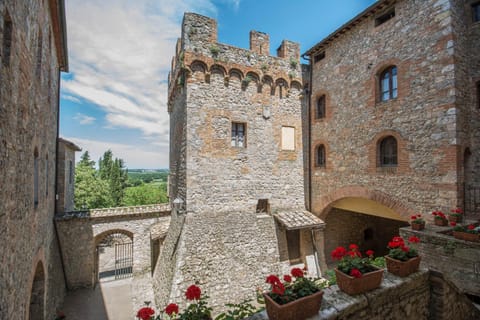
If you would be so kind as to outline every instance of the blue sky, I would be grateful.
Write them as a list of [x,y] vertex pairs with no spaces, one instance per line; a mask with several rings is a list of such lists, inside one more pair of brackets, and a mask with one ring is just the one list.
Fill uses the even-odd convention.
[[167,111],[167,78],[176,40],[180,35],[181,20],[185,11],[200,13],[218,20],[219,42],[248,49],[250,29],[265,32],[270,35],[272,55],[283,39],[299,42],[303,53],[336,29],[375,2],[374,0],[300,0],[294,1],[250,0],[70,0],[66,3],[68,45],[69,49],[70,72],[62,75],[61,94],[60,135],[87,150],[95,161],[108,149],[112,149],[114,156],[124,159],[128,168],[168,168],[169,117]]

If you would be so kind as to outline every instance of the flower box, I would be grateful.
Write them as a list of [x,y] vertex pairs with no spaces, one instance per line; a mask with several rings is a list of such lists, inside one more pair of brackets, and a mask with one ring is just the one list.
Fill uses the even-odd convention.
[[460,216],[449,215],[448,218],[449,221],[452,222],[458,223],[462,221],[462,217]]
[[438,218],[434,219],[434,221],[435,225],[440,226],[447,226],[448,224],[448,220],[442,219],[436,219]]
[[420,231],[418,230],[423,230],[425,227],[425,223],[412,223],[411,226],[412,229],[415,230]]
[[410,259],[406,261],[402,261],[392,258],[388,256],[385,256],[386,261],[387,271],[391,273],[400,277],[405,277],[413,273],[418,271],[421,259],[419,256]]
[[319,311],[321,305],[323,294],[323,290],[313,294],[290,302],[283,305],[277,304],[267,293],[263,293],[265,300],[266,309],[268,316],[270,320],[287,320],[291,319],[302,320],[315,316]]
[[480,234],[477,233],[477,234],[465,232],[457,231],[453,231],[453,236],[457,239],[468,241],[476,242],[480,242]]
[[366,273],[362,274],[360,278],[353,277],[346,274],[342,272],[335,268],[336,280],[339,288],[346,293],[350,295],[354,295],[370,291],[380,286],[383,278],[384,269],[380,269],[372,266],[373,271]]

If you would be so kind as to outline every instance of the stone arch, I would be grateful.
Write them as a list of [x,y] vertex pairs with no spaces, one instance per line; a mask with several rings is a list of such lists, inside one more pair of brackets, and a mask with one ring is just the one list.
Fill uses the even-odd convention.
[[47,272],[45,268],[45,263],[43,249],[41,249],[37,254],[34,260],[32,267],[30,284],[29,291],[27,295],[29,303],[28,302],[27,314],[26,319],[33,320],[41,320],[45,319],[46,286]]
[[230,79],[234,78],[238,78],[239,81],[243,80],[244,76],[243,72],[241,70],[234,68],[233,68],[229,70],[229,75]]
[[191,75],[193,78],[199,81],[205,81],[206,79],[206,74],[208,70],[207,66],[203,61],[199,60],[194,60],[190,65]]
[[210,72],[213,76],[213,74],[218,74],[222,76],[222,78],[226,76],[227,74],[227,72],[225,68],[221,65],[217,64],[213,64],[210,68]]
[[348,186],[336,190],[320,198],[319,202],[316,206],[315,214],[322,219],[325,220],[330,210],[337,201],[348,198],[359,198],[373,201],[397,213],[403,221],[409,221],[411,215],[416,214],[414,210],[393,197],[379,190],[372,190],[362,186]]
[[252,71],[248,71],[250,72],[247,72],[246,77],[248,77],[253,81],[258,84],[260,82],[260,78],[258,74]]
[[290,83],[291,90],[292,89],[294,89],[298,91],[302,91],[303,89],[302,85],[299,81],[295,80],[292,80]]
[[[104,231],[94,236],[94,246],[92,249],[93,253],[94,265],[93,280],[94,286],[99,281],[101,277],[100,262],[100,254],[101,244],[103,240],[110,236],[117,234],[127,236],[132,244],[131,248],[133,248],[134,234],[128,230],[120,229],[109,229],[111,230]],[[133,263],[133,251],[131,251],[131,257]]]
[[264,75],[261,81],[262,85],[262,93],[265,86],[268,86],[269,91],[270,95],[274,95],[274,86],[273,84],[274,82],[272,77],[268,75]]
[[275,91],[275,95],[279,94],[278,95],[279,98],[283,98],[287,95],[289,87],[288,82],[283,78],[279,78],[275,81],[275,85],[274,87]]

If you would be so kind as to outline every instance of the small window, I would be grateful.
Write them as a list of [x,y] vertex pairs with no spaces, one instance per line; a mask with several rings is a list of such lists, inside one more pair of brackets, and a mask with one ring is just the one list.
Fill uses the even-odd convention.
[[314,63],[316,63],[324,59],[325,57],[325,53],[324,51],[319,53],[315,55],[314,56]]
[[284,126],[283,128],[282,126],[282,139],[281,143],[282,147],[282,150],[290,151],[294,151],[295,149],[295,128],[293,127],[288,127]]
[[398,163],[397,156],[397,143],[396,139],[392,136],[388,136],[381,141],[379,147],[379,165],[382,167],[396,167]]
[[10,62],[12,43],[13,27],[12,22],[8,14],[8,12],[4,17],[3,34],[2,55],[2,61],[4,66],[8,66]]
[[232,122],[231,141],[231,146],[234,147],[244,147],[246,146],[245,135],[246,127],[244,123],[236,123]]
[[72,184],[73,182],[74,176],[73,163],[70,159],[69,164],[69,184]]
[[35,74],[37,78],[40,78],[41,71],[42,55],[42,51],[43,37],[41,31],[40,31],[38,36],[37,43],[36,61],[36,65]]
[[316,148],[315,157],[315,166],[318,167],[325,167],[326,163],[325,147],[324,145],[320,145]]
[[476,84],[477,101],[477,105],[480,110],[480,82],[479,80]]
[[267,199],[259,199],[257,205],[256,209],[256,213],[270,213],[270,207],[269,200]]
[[398,94],[397,71],[397,66],[391,66],[382,72],[380,76],[380,93],[381,101],[386,101],[397,98]]
[[321,119],[325,118],[326,114],[326,100],[325,95],[323,95],[317,100],[316,109],[316,119]]
[[480,2],[478,2],[473,4],[472,4],[473,22],[480,22]]
[[47,155],[45,160],[45,190],[46,196],[48,196],[49,186],[49,166],[48,155]]
[[394,8],[376,18],[375,21],[375,26],[378,26],[382,24],[395,17],[395,10]]
[[34,205],[35,209],[38,205],[39,201],[39,158],[38,151],[39,150],[35,149],[34,154],[34,179],[33,183],[34,191]]

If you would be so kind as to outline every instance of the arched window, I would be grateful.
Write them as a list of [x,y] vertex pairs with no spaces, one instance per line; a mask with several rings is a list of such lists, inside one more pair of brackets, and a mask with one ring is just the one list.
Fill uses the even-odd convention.
[[316,107],[315,118],[317,119],[321,119],[325,118],[326,114],[326,100],[325,95],[322,95],[317,101]]
[[317,146],[315,154],[315,167],[325,167],[326,165],[326,160],[325,147],[322,143],[322,145]]
[[34,189],[34,205],[35,209],[38,205],[39,201],[39,156],[37,148],[35,148],[34,153],[34,179],[33,183]]
[[379,147],[379,165],[382,167],[388,167],[397,166],[398,162],[397,157],[397,141],[393,136],[389,136],[381,140]]
[[397,82],[397,66],[390,66],[381,73],[380,78],[380,95],[381,101],[386,101],[397,98],[398,93]]

